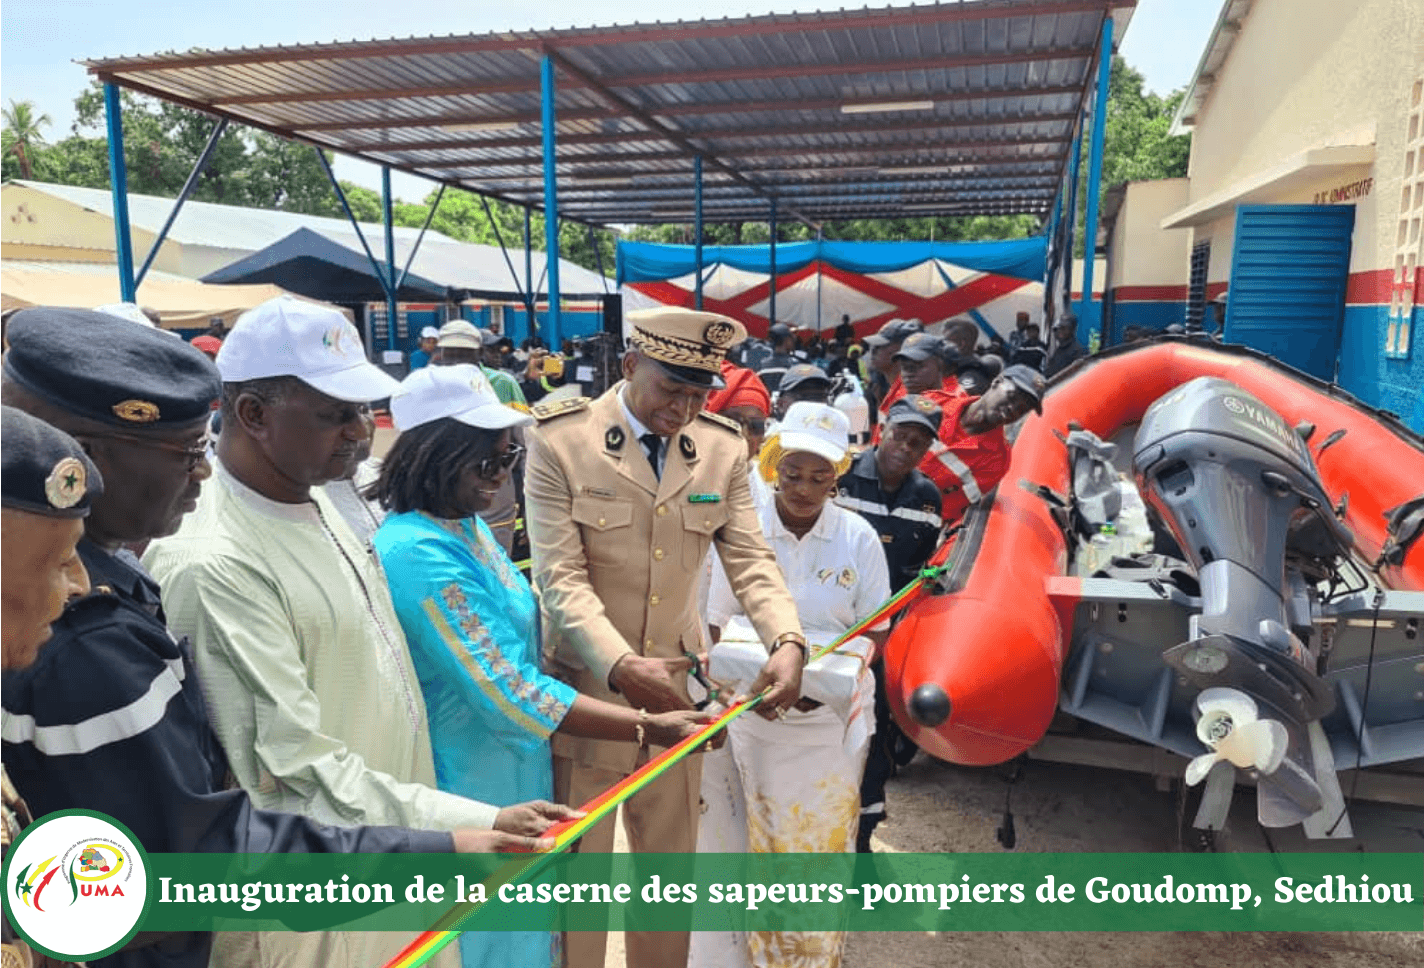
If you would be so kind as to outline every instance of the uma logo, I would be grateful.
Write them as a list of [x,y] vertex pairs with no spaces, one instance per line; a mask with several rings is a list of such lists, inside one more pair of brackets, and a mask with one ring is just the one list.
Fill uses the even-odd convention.
[[21,936],[38,950],[61,960],[80,960],[100,957],[118,949],[134,935],[150,900],[147,866],[143,851],[126,828],[106,816],[91,811],[73,810],[52,813],[24,831],[4,858],[4,909]]

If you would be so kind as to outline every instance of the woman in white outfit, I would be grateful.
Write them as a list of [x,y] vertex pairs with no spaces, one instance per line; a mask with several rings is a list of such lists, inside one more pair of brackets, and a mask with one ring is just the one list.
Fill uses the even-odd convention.
[[[873,725],[873,680],[866,666],[870,650],[882,644],[888,622],[846,645],[857,658],[829,657],[837,670],[822,676],[808,668],[801,702],[780,721],[743,715],[729,726],[730,743],[704,761],[699,852],[771,852],[832,853],[853,852],[859,811],[859,786]],[[762,473],[774,486],[774,499],[759,509],[763,531],[778,560],[812,646],[827,643],[870,614],[890,595],[886,560],[876,533],[864,519],[831,503],[839,478],[849,466],[847,417],[832,407],[806,402],[794,404],[758,457]],[[692,968],[751,966],[758,968],[835,968],[841,963],[842,932],[757,932],[741,934],[694,933],[690,961]],[[758,647],[723,571],[715,571],[706,614],[714,636],[713,676],[726,679],[728,656]]]

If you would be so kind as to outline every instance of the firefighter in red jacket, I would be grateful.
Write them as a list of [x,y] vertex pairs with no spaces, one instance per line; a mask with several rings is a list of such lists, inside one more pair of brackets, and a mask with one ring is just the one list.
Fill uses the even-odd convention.
[[980,397],[956,395],[947,399],[936,399],[944,411],[939,436],[919,468],[941,489],[943,499],[943,519],[947,525],[956,522],[970,505],[976,503],[1000,481],[1008,469],[1010,449],[1002,428],[1022,418],[1030,409],[1041,414],[1045,380],[1041,373],[1020,364],[1005,369]]

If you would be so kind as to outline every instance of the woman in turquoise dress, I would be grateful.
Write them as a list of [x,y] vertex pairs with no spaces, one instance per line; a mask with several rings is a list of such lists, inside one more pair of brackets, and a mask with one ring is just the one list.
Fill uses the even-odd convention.
[[[542,671],[538,600],[477,513],[487,507],[523,450],[511,442],[511,429],[533,422],[526,414],[500,403],[484,375],[473,365],[423,367],[407,378],[391,400],[392,417],[401,432],[369,493],[391,512],[373,538],[412,656],[426,703],[439,788],[499,806],[554,796],[550,735],[555,732],[670,747],[712,717],[691,710],[655,715],[585,696]],[[470,932],[460,938],[463,968],[543,968],[561,963],[557,935],[540,932]]]

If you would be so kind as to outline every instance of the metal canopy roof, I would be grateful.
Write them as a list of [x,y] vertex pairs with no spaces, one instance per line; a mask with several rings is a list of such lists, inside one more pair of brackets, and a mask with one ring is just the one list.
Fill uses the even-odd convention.
[[783,217],[816,220],[1048,212],[1056,196],[1084,98],[1092,85],[1103,18],[1114,15],[1119,38],[1136,0],[974,0],[967,2],[705,21],[160,54],[86,61],[89,71],[105,81],[372,162],[536,208],[543,206],[540,61],[547,54],[557,67],[557,171],[560,216],[594,223],[685,222],[693,219],[693,156],[704,159],[704,218],[709,221],[765,220],[773,196]]

